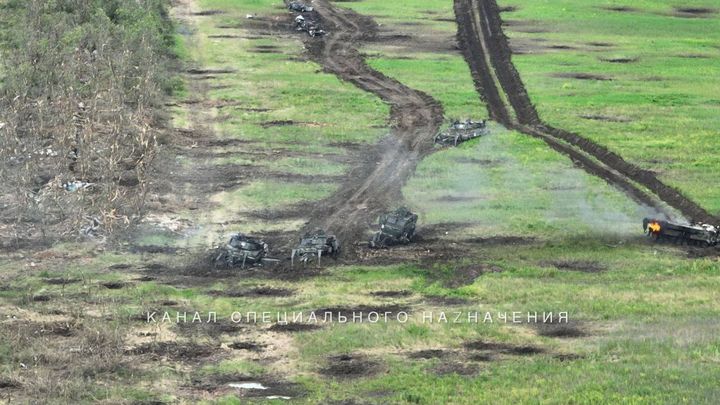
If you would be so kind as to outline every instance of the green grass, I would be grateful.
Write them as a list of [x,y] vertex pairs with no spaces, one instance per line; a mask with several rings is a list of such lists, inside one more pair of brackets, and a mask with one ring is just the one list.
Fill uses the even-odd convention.
[[[718,393],[720,265],[715,258],[689,259],[681,247],[649,244],[642,235],[638,220],[647,213],[618,191],[582,171],[537,140],[492,125],[492,134],[457,147],[441,150],[422,161],[403,189],[407,205],[420,214],[421,231],[444,223],[449,233],[435,235],[447,244],[447,258],[437,263],[422,258],[395,265],[342,264],[304,278],[270,271],[249,271],[230,276],[210,273],[195,251],[156,255],[103,251],[89,244],[66,244],[36,255],[1,259],[0,309],[46,322],[70,313],[85,328],[71,336],[49,339],[38,333],[18,342],[7,327],[0,331],[1,376],[41,377],[59,367],[81,373],[58,385],[65,402],[156,400],[231,404],[269,402],[222,391],[191,397],[193,380],[228,375],[257,379],[274,378],[300,384],[306,394],[288,402],[312,404],[348,401],[383,404],[570,403],[714,403]],[[676,20],[652,14],[641,18],[601,12],[590,2],[514,2],[521,9],[504,17],[537,19],[559,27],[548,34],[511,33],[514,38],[541,36],[572,44],[606,40],[623,46],[600,53],[568,51],[516,56],[515,60],[543,116],[551,122],[609,142],[623,143],[622,154],[640,161],[654,150],[663,150],[669,162],[652,163],[690,193],[692,181],[710,178],[693,166],[682,166],[682,159],[705,162],[712,173],[711,146],[704,148],[690,141],[705,142],[715,119],[705,105],[711,98],[715,78],[685,79],[681,72],[706,66],[703,61],[663,58],[662,52],[680,52],[685,40],[696,50],[716,35],[705,27],[717,20]],[[184,38],[181,55],[204,67],[233,67],[238,72],[208,80],[208,86],[223,84],[230,88],[210,90],[210,98],[240,103],[217,110],[214,127],[228,137],[249,141],[212,150],[228,154],[207,161],[227,170],[226,164],[253,165],[281,173],[337,177],[347,171],[345,151],[334,142],[373,143],[386,132],[387,105],[323,72],[313,63],[295,60],[302,53],[300,41],[275,41],[250,39],[212,40],[206,35],[222,33],[248,34],[244,29],[217,29],[217,25],[242,22],[246,13],[269,15],[280,12],[278,1],[204,1],[202,8],[226,10],[228,14],[198,18],[198,35]],[[316,202],[332,193],[338,185],[327,182],[296,182],[257,178],[209,198],[212,204],[172,215],[191,219],[199,226],[178,234],[143,228],[135,244],[197,246],[216,243],[232,231],[262,232],[302,228],[304,220],[262,221],[246,214]],[[410,309],[408,323],[322,324],[319,330],[289,334],[267,332],[268,325],[243,325],[241,330],[217,335],[171,324],[147,325],[132,319],[146,310],[216,312],[223,322],[234,312],[290,312],[332,307],[381,306],[397,304]],[[460,55],[400,50],[375,44],[366,48],[373,67],[440,100],[448,116],[483,118],[487,116]],[[66,348],[98,347],[97,326],[130,342],[172,341],[222,345],[215,357],[182,362],[135,357],[114,369],[103,368],[108,361],[83,364],[84,355]],[[422,322],[422,312],[568,312],[587,335],[563,340],[539,335],[530,324],[488,323]],[[337,3],[374,16],[384,24],[424,20],[431,9],[441,18],[452,18],[452,1],[363,2]],[[380,373],[344,380],[321,375],[329,356],[359,352],[380,363]],[[499,355],[491,361],[473,362],[462,344],[477,339],[541,347],[545,352],[534,356]],[[696,44],[662,31],[638,47],[631,45],[633,35],[650,35],[668,20],[685,28]],[[623,78],[608,83],[549,78],[550,73],[577,70]],[[293,292],[279,297],[230,297],[216,294],[258,287],[285,288]],[[475,266],[495,266],[503,271],[483,274],[454,288],[460,270]],[[586,122],[572,117],[585,111],[632,118],[628,123]],[[230,343],[247,340],[268,344],[261,354],[226,349]],[[411,359],[407,353],[425,349],[444,349],[452,354],[444,359]],[[597,62],[598,56],[641,56],[636,64],[620,65]],[[497,235],[528,238],[525,244],[509,245],[482,242]],[[693,130],[680,140],[661,124],[676,121]],[[439,372],[445,367],[460,364],[477,368],[471,376]],[[191,125],[194,112],[181,106],[175,115],[176,125]],[[455,32],[451,22],[431,21],[426,26],[447,36]],[[468,301],[452,307],[427,301],[434,296],[463,298]],[[640,2],[631,5],[664,13],[669,7],[662,2]],[[47,284],[44,279],[63,276],[83,281],[65,286]],[[561,263],[592,265],[596,272],[573,271],[556,267]],[[102,281],[128,280],[132,285],[116,291],[103,288]],[[276,45],[284,54],[250,53],[258,45]],[[381,298],[374,291],[410,291],[406,297]],[[262,127],[262,122],[296,120],[299,125]],[[640,82],[635,79],[655,75],[674,78],[660,82]],[[696,192],[711,201],[715,191],[707,187]],[[58,353],[69,355],[72,362],[53,363]],[[53,297],[51,302],[32,301],[39,293]],[[631,141],[640,147],[637,156],[626,150]],[[155,281],[136,281],[142,275],[158,275]],[[560,354],[577,355],[578,359],[561,361]],[[17,371],[20,362],[31,366],[29,371]],[[196,162],[188,161],[182,167],[192,171]],[[273,257],[287,255],[273,246]],[[266,108],[270,111],[250,111],[242,108]]]
[[[639,165],[657,172],[660,178],[675,186],[713,212],[720,212],[720,193],[715,187],[708,187],[720,173],[715,157],[719,151],[714,135],[720,123],[717,113],[719,81],[718,60],[720,53],[715,45],[720,39],[720,19],[715,14],[706,19],[681,18],[668,15],[678,3],[666,1],[623,2],[563,1],[550,3],[507,1],[500,5],[520,5],[518,12],[503,14],[506,19],[532,21],[533,26],[550,31],[539,33],[523,33],[522,28],[506,27],[507,32],[515,43],[530,43],[536,50],[513,58],[542,117],[553,125],[575,131],[609,147]],[[557,72],[574,72],[598,74],[612,77],[613,81],[591,81],[551,77]],[[599,10],[600,5],[626,5],[637,8],[638,12],[624,13]],[[620,118],[628,122],[610,122],[582,119],[578,115],[602,115]],[[716,7],[713,1],[696,1],[682,4],[687,7]],[[609,63],[601,60],[618,57],[637,58],[635,63]],[[568,45],[577,49],[547,51],[540,48],[544,45]],[[593,47],[590,42],[609,43],[612,47]],[[688,58],[683,55],[699,55],[701,58]],[[547,42],[529,42],[542,38]]]

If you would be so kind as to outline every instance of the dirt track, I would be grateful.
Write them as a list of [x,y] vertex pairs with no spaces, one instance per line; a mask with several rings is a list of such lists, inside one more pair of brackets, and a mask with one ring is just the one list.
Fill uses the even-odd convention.
[[380,213],[402,201],[401,189],[422,158],[433,151],[432,139],[443,120],[443,110],[440,104],[427,94],[410,88],[369,67],[356,49],[359,42],[372,40],[377,34],[377,25],[371,18],[359,15],[351,10],[338,8],[324,0],[314,0],[313,5],[328,34],[321,38],[306,38],[305,44],[312,58],[323,66],[325,71],[353,84],[359,88],[374,94],[390,105],[392,136],[387,136],[371,149],[362,165],[352,170],[338,192],[318,204],[311,216],[310,226],[322,227],[337,234],[342,241],[364,240],[364,235]]
[[[570,157],[574,163],[589,173],[600,177],[622,190],[639,203],[653,207],[659,211],[670,215],[664,204],[674,208],[689,219],[717,224],[719,220],[675,189],[663,183],[652,173],[626,161],[622,157],[606,148],[578,135],[543,123],[529,97],[519,74],[511,60],[511,51],[507,37],[503,34],[499,7],[495,0],[455,0],[455,12],[458,25],[458,39],[473,76],[477,90],[487,105],[491,116],[503,125],[543,140],[553,149]],[[649,189],[654,195],[643,190],[640,186]]]

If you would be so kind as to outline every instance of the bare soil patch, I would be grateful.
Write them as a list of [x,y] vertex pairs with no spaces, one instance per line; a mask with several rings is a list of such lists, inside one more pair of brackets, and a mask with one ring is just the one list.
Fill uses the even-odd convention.
[[460,297],[433,296],[428,296],[423,299],[423,302],[436,306],[453,306],[466,305],[472,302],[468,299]]
[[440,358],[444,358],[451,354],[447,351],[442,349],[425,349],[427,350],[422,350],[409,353],[408,357],[412,359],[427,359]]
[[229,74],[238,72],[234,69],[224,68],[191,68],[186,70],[187,73],[193,75],[205,75],[224,74]]
[[161,342],[147,343],[125,351],[125,354],[135,356],[143,356],[148,357],[154,360],[158,360],[164,358],[176,361],[191,361],[216,355],[219,351],[219,346],[202,345],[195,343],[182,343],[174,342]]
[[194,16],[211,16],[225,14],[225,12],[221,10],[202,10],[204,11],[194,12],[191,14]]
[[313,324],[295,323],[290,323],[282,324],[278,323],[269,328],[268,330],[274,332],[284,332],[288,333],[301,332],[305,332],[318,330],[322,328],[320,325]]
[[258,343],[251,341],[237,341],[239,342],[234,342],[228,345],[231,349],[236,350],[242,350],[254,352],[258,352],[263,351],[266,345]]
[[555,73],[550,76],[558,78],[569,78],[581,80],[590,80],[605,81],[609,81],[614,80],[610,77],[601,75],[586,73]]
[[433,372],[439,375],[447,375],[454,374],[462,376],[470,376],[478,374],[480,370],[477,365],[460,362],[444,362],[433,367]]
[[377,297],[388,298],[403,297],[407,297],[413,294],[412,291],[404,290],[400,290],[398,291],[375,291],[370,293],[370,295]]
[[70,278],[50,278],[42,280],[47,284],[54,285],[64,285],[77,283],[81,281],[80,279]]
[[[243,398],[264,398],[274,396],[295,398],[304,395],[304,391],[301,385],[284,381],[282,379],[271,376],[254,377],[242,374],[213,374],[194,377],[191,381],[191,386],[193,389],[211,393],[216,396],[234,394]],[[235,388],[230,384],[242,384],[244,383],[255,383],[265,388],[263,389],[241,388]]]
[[606,7],[601,7],[602,9],[610,11],[621,12],[635,12],[639,10],[637,9],[632,7],[624,6],[604,6]]
[[639,61],[639,57],[618,57],[616,58],[599,58],[601,61],[611,63],[618,63],[623,64],[634,63]]
[[[335,316],[339,315],[347,317],[350,319],[354,315],[362,315],[362,320],[367,322],[369,314],[374,313],[379,314],[382,320],[387,313],[388,320],[394,318],[397,314],[402,312],[409,313],[411,308],[396,304],[390,304],[392,305],[380,306],[362,305],[355,307],[333,307],[318,309],[313,311],[318,317],[322,317],[325,312],[331,312]],[[375,317],[373,314],[373,320]]]
[[240,290],[219,291],[215,290],[207,292],[208,295],[215,296],[231,297],[235,298],[240,297],[286,297],[291,296],[295,293],[294,290],[281,288],[277,288],[264,286]]
[[515,345],[504,343],[484,341],[485,340],[480,340],[476,341],[472,341],[464,343],[465,350],[478,351],[523,356],[534,355],[544,353],[544,349],[535,346],[527,345]]
[[718,12],[717,9],[701,7],[675,7],[672,15],[676,17],[687,18],[707,18]]
[[104,287],[108,289],[115,290],[122,289],[128,286],[128,284],[124,282],[107,282],[100,284]]
[[592,120],[610,122],[623,123],[632,122],[629,118],[614,116],[601,115],[593,114],[581,114],[580,117],[584,119]]
[[607,269],[604,265],[598,262],[593,261],[573,260],[560,260],[558,261],[553,261],[542,263],[542,264],[551,266],[561,270],[575,271],[589,273],[597,273],[606,271]]
[[568,320],[567,322],[560,322],[556,319],[553,319],[553,322],[540,322],[528,324],[535,329],[538,335],[546,337],[559,338],[578,338],[587,336],[588,334],[577,321]]
[[328,377],[339,379],[352,379],[370,376],[376,374],[383,368],[378,361],[370,358],[362,354],[345,354],[341,355],[328,357],[326,367],[321,369],[320,373]]

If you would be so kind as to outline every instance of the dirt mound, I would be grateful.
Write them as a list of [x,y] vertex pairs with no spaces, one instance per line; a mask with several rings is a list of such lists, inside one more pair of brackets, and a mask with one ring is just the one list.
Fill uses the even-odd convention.
[[46,284],[55,285],[61,285],[72,284],[80,282],[82,280],[78,279],[70,278],[71,279],[65,278],[49,278],[43,280]]
[[333,356],[328,358],[326,367],[320,370],[321,374],[330,377],[340,379],[351,379],[370,376],[378,373],[382,368],[379,362],[361,354],[342,354],[344,355]]

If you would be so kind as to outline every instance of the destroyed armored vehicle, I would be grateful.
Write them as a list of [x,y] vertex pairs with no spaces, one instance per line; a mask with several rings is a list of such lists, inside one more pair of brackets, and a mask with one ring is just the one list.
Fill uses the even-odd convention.
[[436,135],[434,139],[434,143],[444,146],[456,146],[460,143],[488,134],[489,132],[487,128],[485,120],[479,121],[474,121],[470,120],[460,121],[455,120],[451,125],[450,128]]
[[239,233],[232,236],[230,240],[225,247],[221,248],[219,254],[215,260],[216,264],[232,267],[240,266],[242,269],[246,266],[260,265],[264,261],[275,260],[266,258],[269,252],[269,246],[262,240]]
[[402,206],[393,212],[386,214],[380,216],[379,221],[380,230],[374,235],[369,244],[370,248],[381,248],[394,245],[410,243],[414,235],[418,216]]
[[291,11],[303,13],[304,12],[311,12],[313,11],[313,7],[308,6],[305,4],[301,2],[297,1],[293,1],[288,4],[288,9]]
[[313,37],[325,35],[325,32],[316,21],[314,21],[309,17],[307,18],[299,14],[295,19],[295,26],[297,31],[302,31],[307,32],[309,36]]
[[293,265],[297,257],[301,262],[306,263],[316,259],[319,265],[322,256],[330,256],[336,258],[340,252],[340,244],[335,236],[326,234],[324,230],[319,229],[315,231],[306,233],[301,239],[297,248],[292,250],[291,259]]
[[717,245],[720,241],[720,235],[717,227],[706,224],[683,225],[666,221],[649,218],[643,219],[643,228],[648,236],[658,241],[667,240],[675,243],[709,247]]

